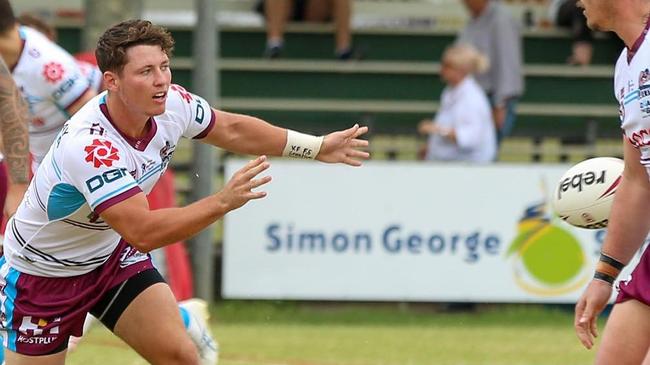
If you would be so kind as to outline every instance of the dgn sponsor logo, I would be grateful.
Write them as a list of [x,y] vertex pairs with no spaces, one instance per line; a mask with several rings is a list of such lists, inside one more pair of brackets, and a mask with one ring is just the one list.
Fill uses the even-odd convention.
[[75,76],[67,80],[63,83],[52,93],[52,97],[56,100],[58,100],[62,98],[66,92],[70,90],[78,80],[80,77],[79,75],[75,75]]
[[110,170],[86,180],[86,184],[91,194],[105,185],[105,184],[109,184],[120,179],[128,174],[127,168],[116,169]]

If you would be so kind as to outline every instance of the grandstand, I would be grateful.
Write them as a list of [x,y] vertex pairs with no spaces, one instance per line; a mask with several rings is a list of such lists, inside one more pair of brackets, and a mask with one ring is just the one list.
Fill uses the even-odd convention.
[[[327,25],[295,24],[288,27],[287,46],[282,59],[271,62],[261,58],[265,34],[261,17],[252,12],[253,0],[219,0],[221,32],[221,52],[217,67],[222,81],[220,103],[224,109],[257,115],[284,126],[317,133],[345,126],[355,120],[372,126],[373,154],[378,157],[414,159],[419,141],[415,133],[416,122],[435,113],[443,85],[439,78],[439,58],[444,47],[452,42],[458,29],[467,18],[460,2],[453,0],[354,0],[353,40],[363,53],[363,61],[343,63],[332,60],[332,27]],[[505,161],[574,161],[596,155],[620,155],[617,109],[611,90],[613,65],[618,45],[609,37],[597,37],[593,65],[579,68],[564,64],[572,43],[565,32],[546,26],[544,1],[510,1],[509,5],[525,27],[524,46],[526,91],[518,109],[518,122],[511,137],[502,144],[501,159]],[[144,0],[145,16],[169,26],[177,42],[176,53],[173,66],[175,81],[191,89],[191,73],[195,62],[191,59],[193,14],[190,5],[179,2]],[[55,17],[63,46],[74,52],[80,49],[81,21],[79,17]],[[74,15],[80,1],[49,1],[44,13]],[[44,4],[33,5],[27,0],[19,6],[43,8]]]
[[[424,139],[416,134],[417,122],[436,113],[442,85],[439,61],[444,48],[452,42],[467,16],[459,0],[353,0],[353,40],[364,56],[359,60],[343,62],[333,59],[333,29],[332,25],[289,24],[284,57],[272,60],[262,58],[266,35],[262,19],[252,11],[255,0],[217,0],[220,46],[215,69],[220,78],[218,106],[226,110],[255,115],[284,127],[317,134],[348,127],[355,122],[371,126],[371,152],[374,160],[389,160],[368,164],[383,174],[364,177],[366,168],[316,174],[296,161],[273,161],[280,177],[291,176],[294,181],[316,181],[305,191],[274,178],[274,184],[291,192],[288,199],[250,204],[263,217],[236,212],[241,228],[216,223],[216,248],[214,276],[216,292],[229,299],[246,299],[215,303],[225,364],[326,364],[300,360],[312,356],[320,362],[324,355],[304,355],[282,335],[292,332],[265,306],[281,312],[287,307],[289,325],[295,327],[296,300],[324,306],[328,312],[342,301],[360,301],[383,312],[379,301],[388,301],[386,319],[436,328],[440,324],[421,320],[432,313],[422,312],[422,317],[401,319],[416,301],[442,303],[440,309],[452,302],[475,303],[546,303],[536,309],[546,316],[548,308],[574,301],[573,293],[565,292],[555,296],[527,292],[519,296],[467,296],[477,288],[493,290],[497,281],[515,294],[522,270],[513,259],[512,243],[529,236],[526,230],[538,223],[557,231],[562,224],[541,207],[554,177],[567,168],[566,164],[594,156],[620,156],[622,152],[617,104],[612,94],[613,63],[619,46],[611,37],[597,35],[593,64],[584,68],[566,65],[572,42],[567,33],[550,27],[545,17],[545,0],[504,0],[524,28],[524,44],[526,91],[518,106],[518,120],[512,135],[503,141],[498,164],[466,170],[463,165],[414,164]],[[511,364],[546,363],[588,363],[592,354],[564,355],[574,350],[570,315],[561,310],[551,313],[552,328],[547,318],[506,308],[506,315],[487,321],[487,331],[481,328],[481,311],[459,319],[453,317],[422,349],[447,338],[461,323],[469,329],[448,343],[481,343],[498,338],[488,349],[479,348],[476,355],[468,355],[463,347],[449,363],[485,364],[488,356],[507,358],[494,350],[514,348]],[[198,61],[193,56],[193,2],[170,0],[143,0],[144,17],[167,26],[177,42],[172,64],[174,81],[193,91],[192,74]],[[55,24],[62,46],[72,52],[81,52],[84,0],[14,0],[16,11],[36,10]],[[224,276],[240,276],[252,286],[262,287],[254,276],[286,270],[296,287],[336,287],[344,293],[289,296],[226,294]],[[190,201],[192,152],[187,141],[182,141],[173,160],[179,201]],[[353,361],[359,337],[381,350],[365,333],[342,339],[353,347],[339,356],[351,362],[332,360],[328,364],[408,363],[401,357]],[[396,292],[398,288],[432,296],[365,297],[344,292],[364,280],[378,282],[379,292]],[[233,248],[252,241],[256,248],[285,238],[309,249],[261,254],[252,249],[235,256]],[[460,271],[479,280],[470,289],[455,291],[451,297],[440,296],[438,280],[453,282]],[[97,360],[97,354],[82,347],[77,364],[113,358],[123,344],[108,342],[104,333],[89,342],[114,351]],[[590,256],[602,239],[599,233],[571,231],[584,246],[585,264],[577,269],[591,275]],[[393,251],[386,255],[378,238],[366,252],[345,252],[348,241],[369,236],[381,229],[384,249],[390,237]],[[527,332],[547,331],[532,340],[520,334],[504,341],[490,332],[505,320],[506,335],[515,327]],[[349,273],[345,285],[337,285],[331,272],[304,262],[320,259],[325,267],[335,257],[334,270]],[[274,338],[278,348],[286,346],[286,354],[262,357],[263,350],[249,343],[262,343]],[[423,355],[410,363],[429,364],[431,357],[450,351],[445,342],[435,355],[416,347],[411,353]],[[235,264],[242,271],[227,274],[224,252],[242,259]],[[359,315],[355,312],[335,322],[343,334]],[[482,254],[480,265],[470,260],[457,260],[463,250]],[[386,349],[394,345],[394,338],[417,339],[420,334],[395,335],[390,327]],[[555,238],[536,237],[525,245],[543,247]],[[536,344],[539,354],[527,363],[524,357],[530,344]],[[246,333],[240,340],[243,349],[232,349],[241,322]],[[221,180],[240,159],[230,159],[217,176]],[[320,237],[327,237],[328,251],[321,255],[315,242]],[[269,334],[247,328],[256,317]],[[306,318],[316,317],[318,337],[322,333],[320,313],[307,312]],[[322,206],[318,214],[303,214],[304,206]],[[327,277],[321,282],[307,279],[314,270]],[[357,203],[356,208],[340,211],[340,201]],[[373,277],[381,271],[401,284]],[[541,214],[528,221],[523,220],[531,210]],[[224,238],[228,229],[238,240]],[[394,350],[403,357],[408,346]],[[327,203],[338,201],[333,214]],[[287,260],[288,264],[273,262],[278,256]],[[119,363],[141,363],[116,357]],[[580,275],[571,290],[582,284]],[[325,314],[322,323],[336,318]],[[330,191],[315,195],[325,185]],[[520,343],[502,345],[520,337]],[[311,341],[313,335],[297,335]],[[382,265],[372,266],[377,256]],[[255,272],[245,278],[240,272]],[[290,162],[301,167],[292,171]],[[263,240],[253,235],[264,232]],[[255,299],[269,300],[260,305]]]

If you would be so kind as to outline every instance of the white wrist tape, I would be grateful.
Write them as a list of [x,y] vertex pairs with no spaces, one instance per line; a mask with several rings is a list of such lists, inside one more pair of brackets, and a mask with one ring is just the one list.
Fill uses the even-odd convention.
[[319,152],[324,138],[323,136],[318,137],[301,133],[287,129],[287,142],[284,148],[282,156],[305,159],[315,159]]

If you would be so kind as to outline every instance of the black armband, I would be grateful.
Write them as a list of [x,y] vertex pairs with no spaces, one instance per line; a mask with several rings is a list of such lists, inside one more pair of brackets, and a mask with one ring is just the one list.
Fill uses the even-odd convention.
[[622,270],[625,266],[626,265],[617,260],[601,252],[600,258],[599,261],[606,263],[618,270]]
[[596,271],[594,274],[594,279],[596,279],[607,282],[608,283],[613,286],[615,279],[616,278],[608,274],[602,272]]

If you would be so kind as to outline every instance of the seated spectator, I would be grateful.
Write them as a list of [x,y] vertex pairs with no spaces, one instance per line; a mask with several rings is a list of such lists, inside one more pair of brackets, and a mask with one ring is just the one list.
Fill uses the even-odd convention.
[[583,9],[577,7],[577,0],[552,0],[549,9],[549,17],[556,26],[567,28],[570,30],[573,41],[572,54],[567,58],[567,63],[575,65],[590,65],[593,53],[593,32],[587,25],[586,19],[583,13]]
[[419,133],[428,136],[426,160],[451,161],[464,161],[480,163],[487,163],[495,160],[497,149],[497,138],[490,103],[485,93],[472,75],[476,73],[485,72],[489,66],[489,60],[472,46],[465,44],[457,44],[446,49],[443,55],[441,65],[441,77],[447,85],[442,93],[439,111],[433,120],[425,119],[420,122],[418,128]]
[[276,58],[281,55],[284,45],[284,34],[286,23],[290,21],[316,22],[321,23],[334,21],[336,26],[335,43],[335,55],[338,59],[345,60],[353,58],[355,54],[352,45],[350,25],[351,9],[351,0],[259,0],[257,10],[266,16],[267,40],[264,56],[268,58]]

